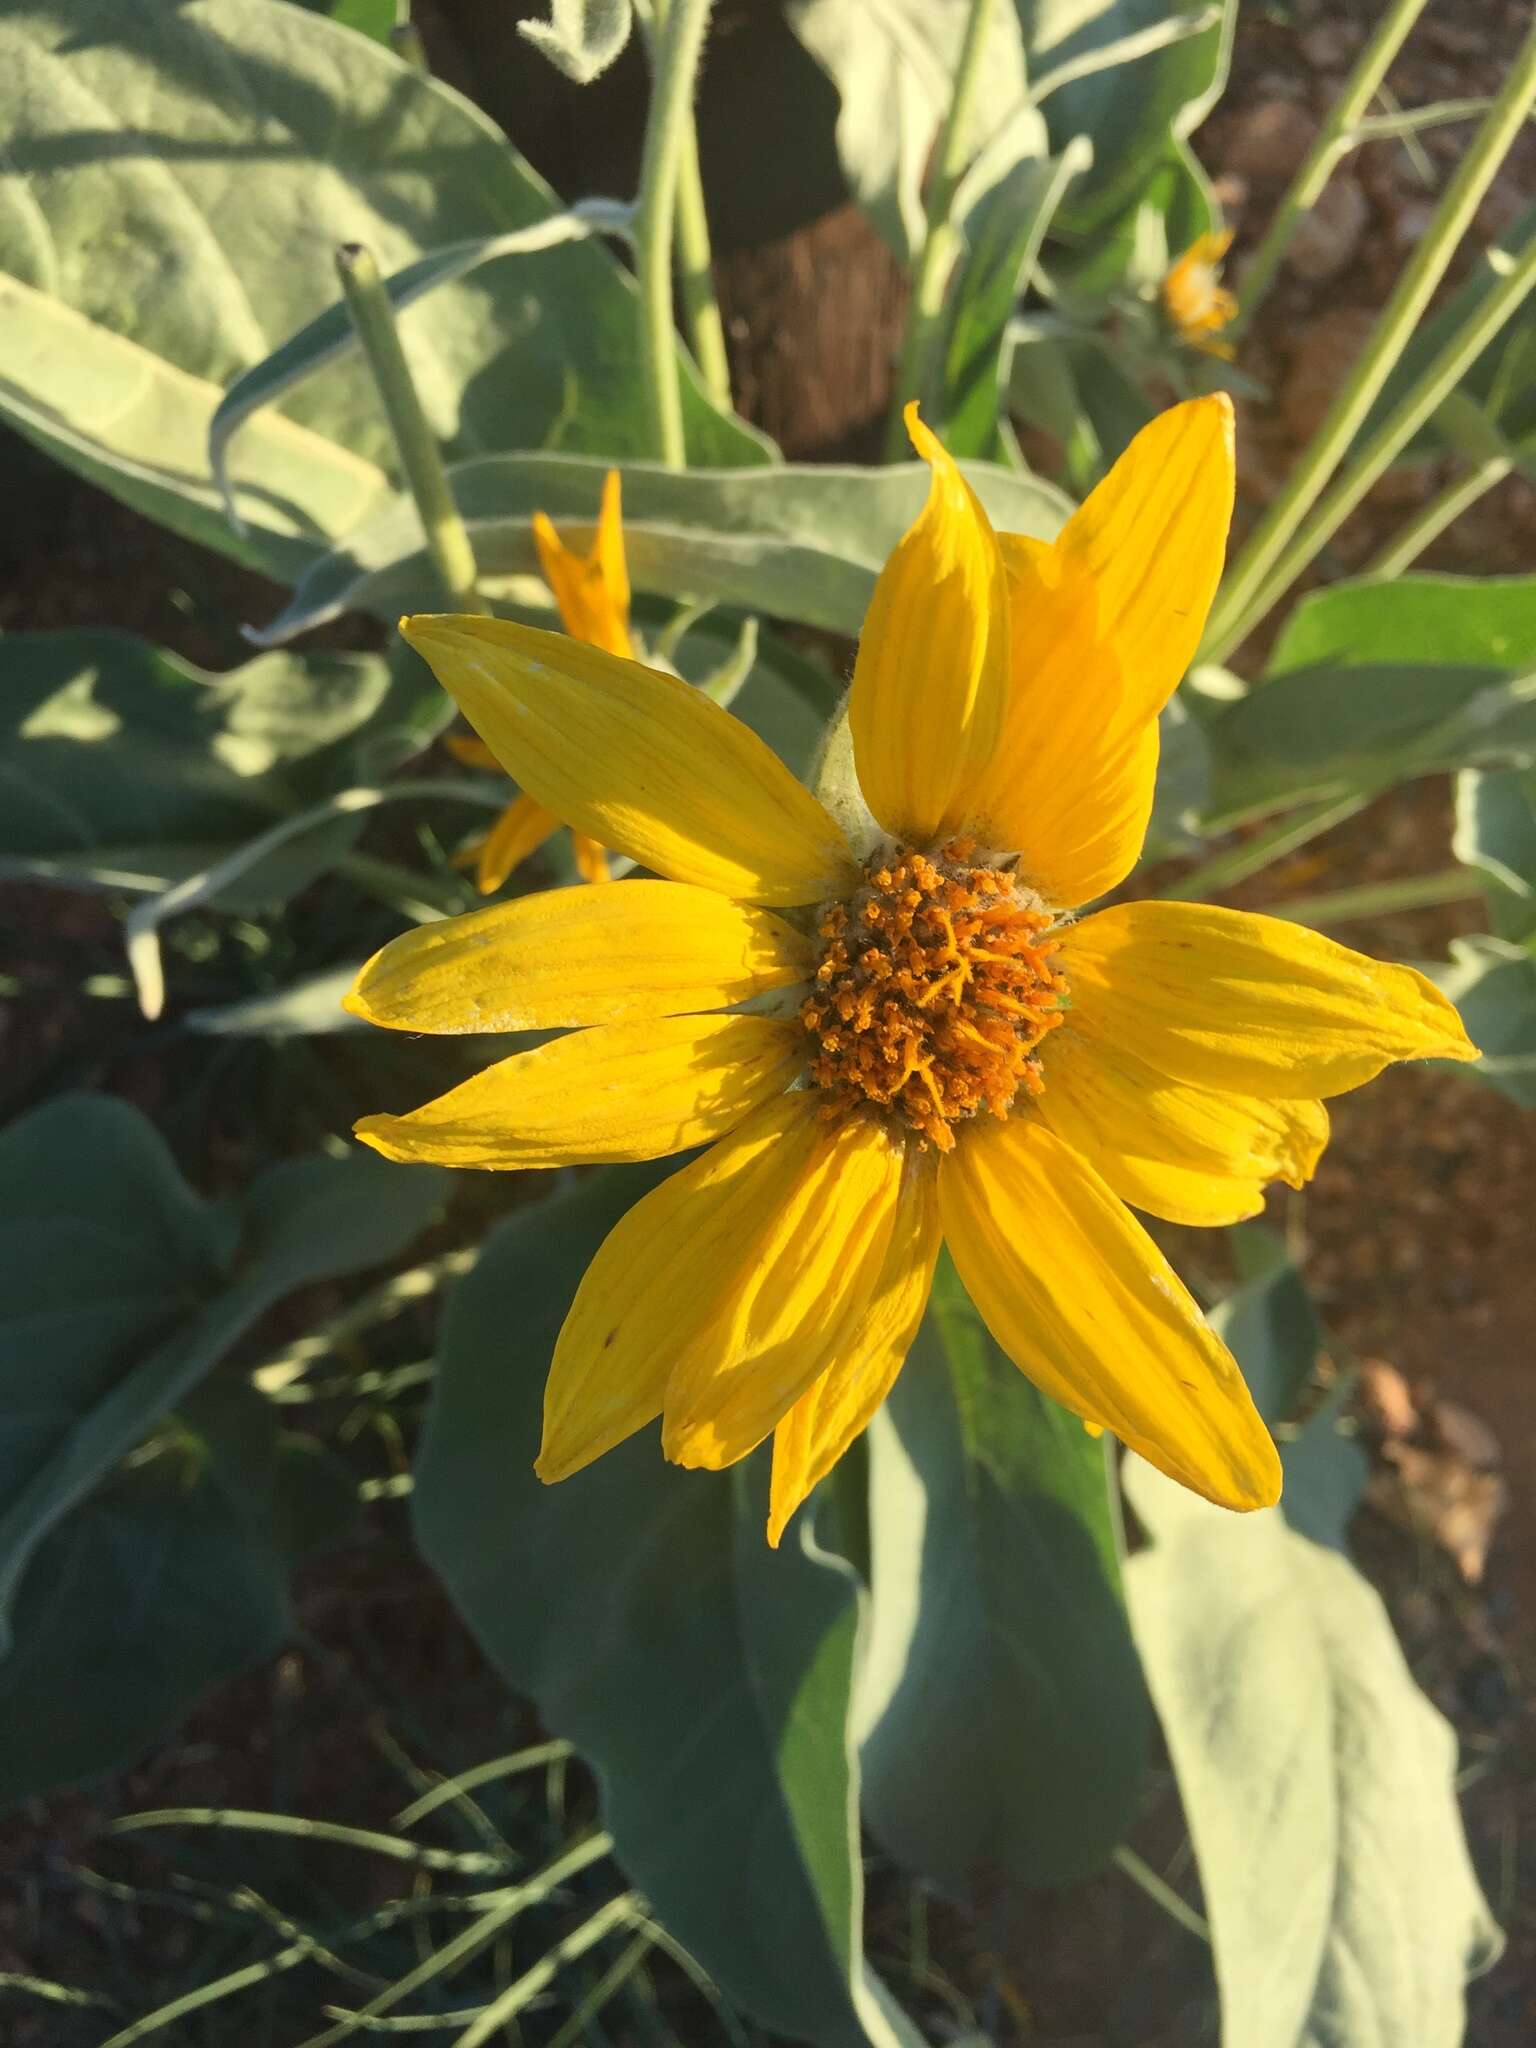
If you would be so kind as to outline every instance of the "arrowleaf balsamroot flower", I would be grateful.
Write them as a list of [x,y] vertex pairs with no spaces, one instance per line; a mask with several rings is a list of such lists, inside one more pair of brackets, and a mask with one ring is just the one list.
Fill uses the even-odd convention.
[[[590,551],[583,556],[565,546],[546,514],[536,513],[531,526],[544,577],[554,595],[565,633],[619,656],[634,656],[629,624],[630,592],[622,529],[620,472],[609,471],[605,479],[598,521]],[[504,809],[491,830],[467,849],[459,864],[474,864],[477,888],[483,895],[497,892],[515,869],[559,829],[561,820],[525,792]],[[572,846],[578,873],[587,882],[605,882],[610,875],[604,846],[586,834],[572,830]],[[447,743],[457,759],[469,767],[499,769],[502,763],[478,736],[452,736]]]
[[1230,230],[1204,233],[1170,266],[1162,281],[1161,296],[1166,317],[1181,340],[1208,353],[1227,358],[1234,353],[1230,345],[1218,337],[1237,315],[1239,302],[1221,283],[1221,265],[1233,238]]
[[870,1419],[892,1384],[922,1316],[941,1236],[995,1339],[1036,1385],[1194,1490],[1235,1509],[1278,1498],[1279,1461],[1238,1369],[1129,1207],[1182,1223],[1224,1224],[1258,1212],[1268,1180],[1306,1181],[1328,1135],[1322,1101],[1403,1058],[1474,1058],[1453,1007],[1413,969],[1377,963],[1297,925],[1234,910],[1147,900],[1069,916],[1121,883],[1138,858],[1152,803],[1160,711],[1192,658],[1221,569],[1233,491],[1231,405],[1214,396],[1180,404],[1151,422],[1051,544],[994,532],[961,472],[911,410],[912,437],[932,471],[927,505],[880,575],[858,650],[848,714],[867,829],[844,828],[747,727],[688,685],[590,645],[480,617],[416,617],[403,627],[510,773],[553,812],[663,877],[534,896],[407,933],[367,963],[347,1004],[373,1023],[428,1033],[571,1027],[408,1115],[365,1118],[358,1135],[390,1158],[492,1168],[647,1158],[709,1146],[626,1213],[592,1261],[560,1334],[547,1387],[540,1475],[561,1480],[661,1415],[665,1454],[686,1466],[725,1467],[774,1434],[770,1540]]

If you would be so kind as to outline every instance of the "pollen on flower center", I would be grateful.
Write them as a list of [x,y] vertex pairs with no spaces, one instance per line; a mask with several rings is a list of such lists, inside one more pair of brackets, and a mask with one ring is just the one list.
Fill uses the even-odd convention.
[[881,1106],[945,1152],[955,1144],[953,1125],[983,1112],[1006,1116],[1021,1088],[1033,1095],[1042,1086],[1034,1048],[1060,1020],[1066,982],[1051,960],[1058,942],[1049,937],[1050,915],[1026,901],[1010,872],[973,863],[974,842],[959,838],[927,854],[905,848],[870,860],[862,888],[823,910],[818,928],[824,949],[800,1017],[814,1044],[809,1074],[826,1096],[828,1114],[866,1102]]

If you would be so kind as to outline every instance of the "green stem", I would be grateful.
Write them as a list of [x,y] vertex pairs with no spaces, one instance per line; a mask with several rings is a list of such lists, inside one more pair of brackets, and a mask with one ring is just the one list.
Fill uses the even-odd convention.
[[430,921],[431,917],[451,915],[463,909],[468,898],[465,884],[365,853],[352,852],[334,863],[332,871],[353,883],[356,888],[420,921]]
[[902,410],[909,399],[923,396],[941,321],[945,293],[959,238],[951,214],[955,193],[967,159],[972,108],[995,0],[971,0],[951,98],[926,199],[924,237],[916,268],[886,444],[887,460],[899,460],[907,444]]
[[468,535],[455,503],[435,438],[427,421],[401,344],[393,310],[374,255],[362,244],[348,243],[336,250],[336,268],[352,321],[390,426],[403,471],[420,516],[432,561],[451,610],[483,613],[487,608],[478,595],[476,564]]
[[[722,408],[729,409],[733,401],[723,325],[713,283],[712,248],[701,172],[696,121],[690,100],[685,123],[676,194],[676,265],[684,318],[691,346],[709,395]],[[663,25],[671,0],[658,0],[657,23]]]
[[1134,1851],[1122,1843],[1112,1853],[1112,1861],[1126,1875],[1174,1921],[1192,1935],[1209,1945],[1211,1937],[1208,1922],[1191,1906]]
[[634,237],[640,297],[640,354],[653,448],[659,459],[671,469],[687,466],[673,309],[672,259],[674,221],[680,174],[692,128],[692,94],[713,0],[670,0],[653,44],[653,81],[634,224]]
[[1398,913],[1481,897],[1488,879],[1461,866],[1438,872],[1296,898],[1266,906],[1267,914],[1314,928],[1327,929],[1337,924],[1380,915]]
[[1356,127],[1428,0],[1393,0],[1380,20],[1308,154],[1281,201],[1266,233],[1242,272],[1239,315],[1234,332],[1246,324],[1274,280],[1301,219],[1315,206],[1331,175],[1350,147],[1348,132]]
[[1195,901],[1228,889],[1358,813],[1370,799],[1357,795],[1329,801],[1283,818],[1274,825],[1218,855],[1157,893],[1162,896]]
[[414,23],[407,21],[398,24],[391,29],[389,39],[390,47],[397,56],[414,70],[424,75],[429,75],[429,66],[423,41],[419,30]]
[[1488,295],[1476,312],[1415,380],[1294,537],[1258,591],[1239,625],[1244,633],[1261,618],[1313,560],[1419,430],[1426,425],[1536,286],[1536,244],[1531,245]]
[[1224,659],[1256,622],[1254,601],[1295,532],[1325,488],[1413,334],[1510,145],[1536,100],[1536,29],[1533,25],[1496,101],[1447,188],[1431,224],[1403,272],[1367,346],[1351,368],[1332,407],[1297,462],[1286,485],[1244,547],[1218,598],[1199,658],[1210,662]]
[[1512,472],[1515,466],[1512,457],[1496,454],[1449,483],[1412,518],[1362,572],[1364,576],[1387,579],[1400,575],[1467,509]]

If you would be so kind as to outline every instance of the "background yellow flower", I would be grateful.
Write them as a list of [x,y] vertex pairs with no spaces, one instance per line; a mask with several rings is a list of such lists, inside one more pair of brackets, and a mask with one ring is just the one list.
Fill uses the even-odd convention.
[[[626,658],[633,653],[629,624],[630,589],[622,530],[621,479],[618,470],[606,474],[596,529],[590,550],[583,556],[565,545],[545,513],[536,513],[531,525],[544,576],[554,596],[566,633]],[[507,806],[489,832],[464,850],[459,864],[475,866],[477,887],[483,895],[497,892],[516,868],[560,828],[560,817],[525,792]],[[589,835],[573,828],[572,850],[579,875],[588,883],[608,880],[609,867],[604,846]],[[496,769],[502,765],[484,741],[475,735],[453,735],[447,742],[455,757],[467,766]]]

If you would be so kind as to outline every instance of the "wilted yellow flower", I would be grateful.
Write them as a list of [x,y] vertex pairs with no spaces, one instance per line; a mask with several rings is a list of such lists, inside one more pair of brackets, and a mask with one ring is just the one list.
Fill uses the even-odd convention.
[[[623,541],[620,474],[610,470],[605,479],[596,531],[590,551],[584,557],[567,547],[544,512],[535,513],[531,528],[545,578],[554,596],[567,634],[626,659],[634,655],[629,629],[630,589]],[[561,819],[525,792],[505,809],[489,832],[465,851],[462,862],[475,864],[477,886],[482,895],[496,892],[516,868],[560,827]],[[604,847],[588,834],[572,829],[572,845],[577,871],[589,883],[606,881],[610,873]],[[481,738],[452,735],[447,743],[458,760],[471,767],[499,769],[502,764]]]
[[1185,342],[1225,358],[1233,354],[1230,345],[1216,338],[1238,313],[1238,300],[1220,283],[1221,265],[1233,238],[1230,230],[1202,234],[1172,265],[1162,280],[1162,301],[1170,323]]
[[1121,882],[1138,858],[1153,798],[1160,710],[1191,661],[1219,577],[1233,494],[1231,409],[1220,395],[1179,405],[1152,422],[1051,544],[996,533],[956,465],[910,411],[911,433],[933,476],[926,507],[880,574],[857,653],[848,718],[860,799],[832,816],[747,727],[684,682],[545,632],[475,617],[415,617],[403,626],[511,774],[552,809],[664,877],[535,896],[409,932],[368,962],[347,1002],[357,1016],[413,1032],[573,1028],[409,1114],[365,1118],[357,1134],[392,1159],[510,1168],[705,1152],[630,1209],[596,1254],[560,1334],[548,1383],[540,1475],[557,1481],[661,1415],[665,1454],[686,1466],[725,1467],[774,1433],[770,1540],[879,1407],[919,1326],[941,1237],[997,1342],[1041,1389],[1193,1489],[1235,1509],[1277,1498],[1279,1462],[1234,1362],[1126,1203],[1180,1223],[1221,1224],[1257,1213],[1268,1180],[1305,1181],[1328,1135],[1322,1097],[1355,1087],[1398,1058],[1473,1056],[1453,1007],[1413,969],[1379,964],[1295,924],[1234,910],[1146,900],[1068,916]]

